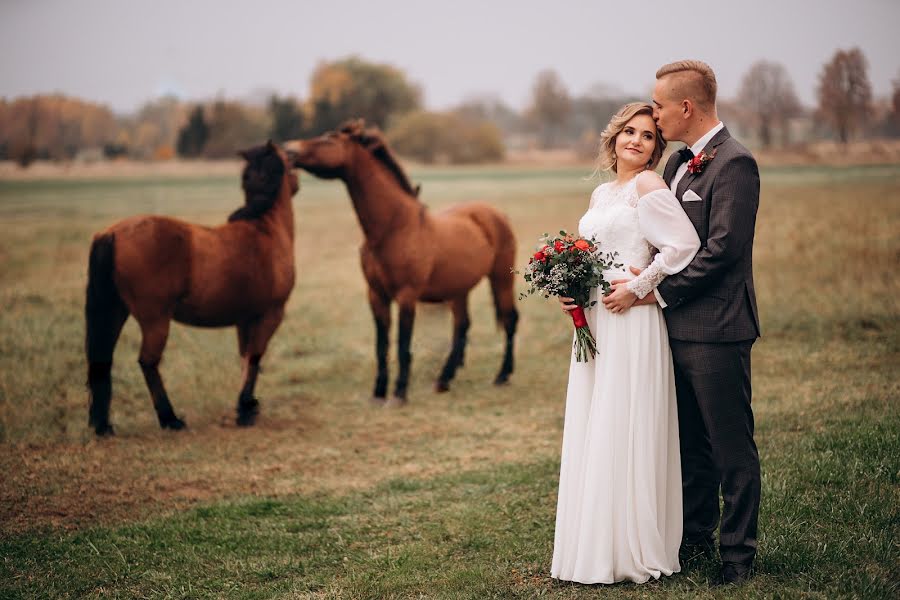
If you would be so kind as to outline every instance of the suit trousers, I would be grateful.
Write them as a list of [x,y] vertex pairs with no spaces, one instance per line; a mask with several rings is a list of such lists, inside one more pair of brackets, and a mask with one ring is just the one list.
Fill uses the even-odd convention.
[[720,554],[723,561],[749,565],[753,562],[757,547],[757,530],[761,483],[758,451],[753,438],[754,422],[751,406],[751,380],[750,357],[753,340],[733,343],[714,343],[692,342],[670,339],[674,368],[679,420],[683,486],[684,542],[695,543],[712,539],[720,520],[719,493],[721,488],[723,506],[719,536]]

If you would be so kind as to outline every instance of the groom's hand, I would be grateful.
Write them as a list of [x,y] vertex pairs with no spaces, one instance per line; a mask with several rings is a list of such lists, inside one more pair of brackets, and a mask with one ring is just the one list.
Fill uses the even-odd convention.
[[602,301],[605,307],[614,313],[621,313],[628,309],[638,300],[636,295],[631,292],[626,286],[627,280],[618,280],[611,282],[612,290],[610,294],[604,297]]
[[[632,306],[656,304],[657,300],[654,294],[647,294],[643,299],[638,299],[625,285],[630,280],[624,279],[611,281],[612,292],[602,300],[605,306],[614,313],[623,312]],[[636,276],[641,274],[643,270],[630,265],[629,270]]]
[[[636,306],[641,305],[646,305],[657,304],[657,299],[655,294],[651,293],[642,298],[636,301],[634,305]],[[630,265],[629,270],[636,276],[640,275],[644,269],[637,268]]]

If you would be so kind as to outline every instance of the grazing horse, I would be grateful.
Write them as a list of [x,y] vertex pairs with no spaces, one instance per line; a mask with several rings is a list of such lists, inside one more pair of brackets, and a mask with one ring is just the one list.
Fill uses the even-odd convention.
[[158,369],[167,340],[171,320],[200,327],[236,326],[244,379],[237,406],[237,425],[253,425],[260,406],[253,394],[261,360],[270,339],[282,320],[284,307],[294,285],[294,225],[292,198],[299,188],[297,176],[283,151],[270,142],[238,153],[247,161],[241,177],[246,203],[231,215],[227,224],[210,228],[162,216],[139,216],[126,219],[95,235],[90,250],[86,299],[86,347],[90,395],[89,423],[98,435],[113,434],[109,419],[113,351],[128,314],[135,316],[142,333],[139,361],[161,427],[180,431],[186,425],[173,410]]
[[[368,297],[376,327],[377,374],[373,396],[375,403],[399,406],[405,404],[411,362],[410,343],[417,301],[430,302],[448,301],[452,310],[454,325],[452,348],[435,385],[436,391],[446,391],[457,369],[463,364],[467,333],[470,323],[467,301],[470,290],[485,276],[490,280],[498,323],[502,323],[506,334],[506,348],[501,368],[495,380],[496,385],[506,383],[513,370],[513,343],[518,317],[514,304],[513,264],[515,255],[515,237],[505,216],[489,205],[478,203],[457,205],[436,214],[430,213],[418,199],[418,188],[414,189],[377,129],[366,129],[361,119],[316,138],[286,142],[284,146],[293,164],[321,178],[344,180],[365,237],[361,250],[362,269],[368,284]],[[393,299],[399,304],[398,373],[393,399],[386,400],[388,382],[387,361],[390,321],[390,306]]]

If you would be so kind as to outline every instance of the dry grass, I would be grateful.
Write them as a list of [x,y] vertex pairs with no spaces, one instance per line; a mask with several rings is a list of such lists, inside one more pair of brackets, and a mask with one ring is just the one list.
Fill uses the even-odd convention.
[[[163,212],[206,223],[219,222],[239,201],[235,176],[205,179],[0,183],[0,300],[5,308],[0,320],[0,469],[7,475],[0,491],[0,533],[47,526],[71,528],[130,520],[227,498],[347,492],[397,478],[419,479],[499,465],[555,459],[559,450],[570,331],[559,311],[537,300],[522,303],[517,369],[510,386],[497,389],[489,384],[501,360],[502,340],[494,325],[486,286],[480,285],[472,296],[473,324],[466,364],[449,395],[434,395],[430,386],[449,346],[450,318],[441,307],[422,307],[417,316],[410,406],[400,411],[382,411],[367,404],[374,373],[374,338],[356,251],[361,236],[342,186],[306,178],[296,203],[298,284],[266,359],[259,387],[263,413],[257,427],[245,431],[232,426],[239,376],[233,331],[174,327],[162,370],[177,412],[184,415],[191,430],[176,434],[159,431],[136,361],[138,332],[131,321],[118,348],[112,414],[118,437],[97,442],[86,426],[82,317],[86,254],[91,232],[120,217],[140,212]],[[890,410],[897,393],[897,379],[867,378],[858,369],[841,376],[849,361],[883,373],[897,371],[898,259],[900,255],[900,168],[770,171],[765,173],[755,255],[757,282],[765,336],[754,352],[757,419],[764,431],[769,420],[795,420],[799,427],[816,427],[824,397],[836,411],[876,398],[875,410]],[[521,263],[540,232],[574,227],[594,183],[583,181],[584,169],[533,170],[472,168],[424,170],[412,175],[424,183],[423,199],[434,207],[475,197],[493,202],[509,213],[519,237]],[[873,341],[872,353],[849,352],[846,339]],[[822,380],[824,364],[836,375]]]

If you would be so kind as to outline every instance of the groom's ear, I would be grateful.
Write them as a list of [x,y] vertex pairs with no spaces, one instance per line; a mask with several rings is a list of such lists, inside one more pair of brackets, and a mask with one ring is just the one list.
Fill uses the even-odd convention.
[[682,105],[683,118],[689,118],[692,114],[694,109],[693,104],[691,100],[686,98],[687,99],[682,100],[681,107]]

